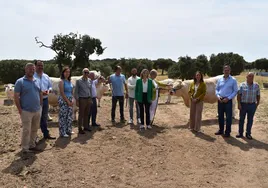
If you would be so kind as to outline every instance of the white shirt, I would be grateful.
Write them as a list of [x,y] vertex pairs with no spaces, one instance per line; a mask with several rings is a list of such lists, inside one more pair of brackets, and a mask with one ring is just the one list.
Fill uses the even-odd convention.
[[195,83],[194,87],[195,91],[193,96],[195,96],[198,88],[199,87],[199,83],[197,86]]
[[134,77],[132,76],[128,78],[128,85],[127,83],[128,87],[128,96],[131,98],[135,98],[135,93],[136,83],[137,79],[141,78],[137,76]]
[[148,78],[145,83],[142,79],[143,87],[143,93],[147,93],[148,87]]
[[98,83],[98,79],[94,80],[91,80],[92,86],[91,88],[92,98],[96,98],[97,96],[96,86]]

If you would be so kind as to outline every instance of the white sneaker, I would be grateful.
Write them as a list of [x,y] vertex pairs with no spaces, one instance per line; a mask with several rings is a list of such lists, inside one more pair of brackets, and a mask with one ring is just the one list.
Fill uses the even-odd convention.
[[148,124],[147,129],[152,129],[152,127],[153,126],[149,125]]
[[133,124],[133,120],[131,118],[128,122],[128,124]]
[[144,125],[140,125],[140,130],[144,129],[145,128]]
[[141,121],[139,117],[137,120],[138,124],[141,124]]
[[70,136],[67,134],[66,134],[61,137],[67,138]]

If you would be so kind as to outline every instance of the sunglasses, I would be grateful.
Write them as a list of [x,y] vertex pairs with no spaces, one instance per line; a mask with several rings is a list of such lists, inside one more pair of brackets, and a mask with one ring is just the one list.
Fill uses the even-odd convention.
[[89,74],[89,72],[84,72],[84,74]]

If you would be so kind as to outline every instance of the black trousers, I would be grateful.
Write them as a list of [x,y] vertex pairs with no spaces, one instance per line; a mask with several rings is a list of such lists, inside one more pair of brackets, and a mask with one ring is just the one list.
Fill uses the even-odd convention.
[[143,93],[143,101],[141,104],[139,101],[138,105],[139,103],[140,114],[141,124],[144,125],[144,109],[145,107],[146,121],[146,125],[150,125],[150,107],[151,103],[148,102],[147,97],[147,93]]
[[124,108],[123,110],[124,104],[124,96],[113,96],[112,99],[112,104],[111,119],[114,120],[115,120],[115,113],[117,101],[119,101],[120,115],[120,119],[123,120],[124,120]]

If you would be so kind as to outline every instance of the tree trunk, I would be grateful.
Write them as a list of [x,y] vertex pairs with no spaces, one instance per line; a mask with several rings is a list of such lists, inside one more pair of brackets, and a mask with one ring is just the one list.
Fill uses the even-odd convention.
[[58,63],[59,74],[60,72],[60,75],[62,71],[62,67],[61,63]]
[[162,69],[162,74],[161,75],[165,74],[164,73],[164,69]]

